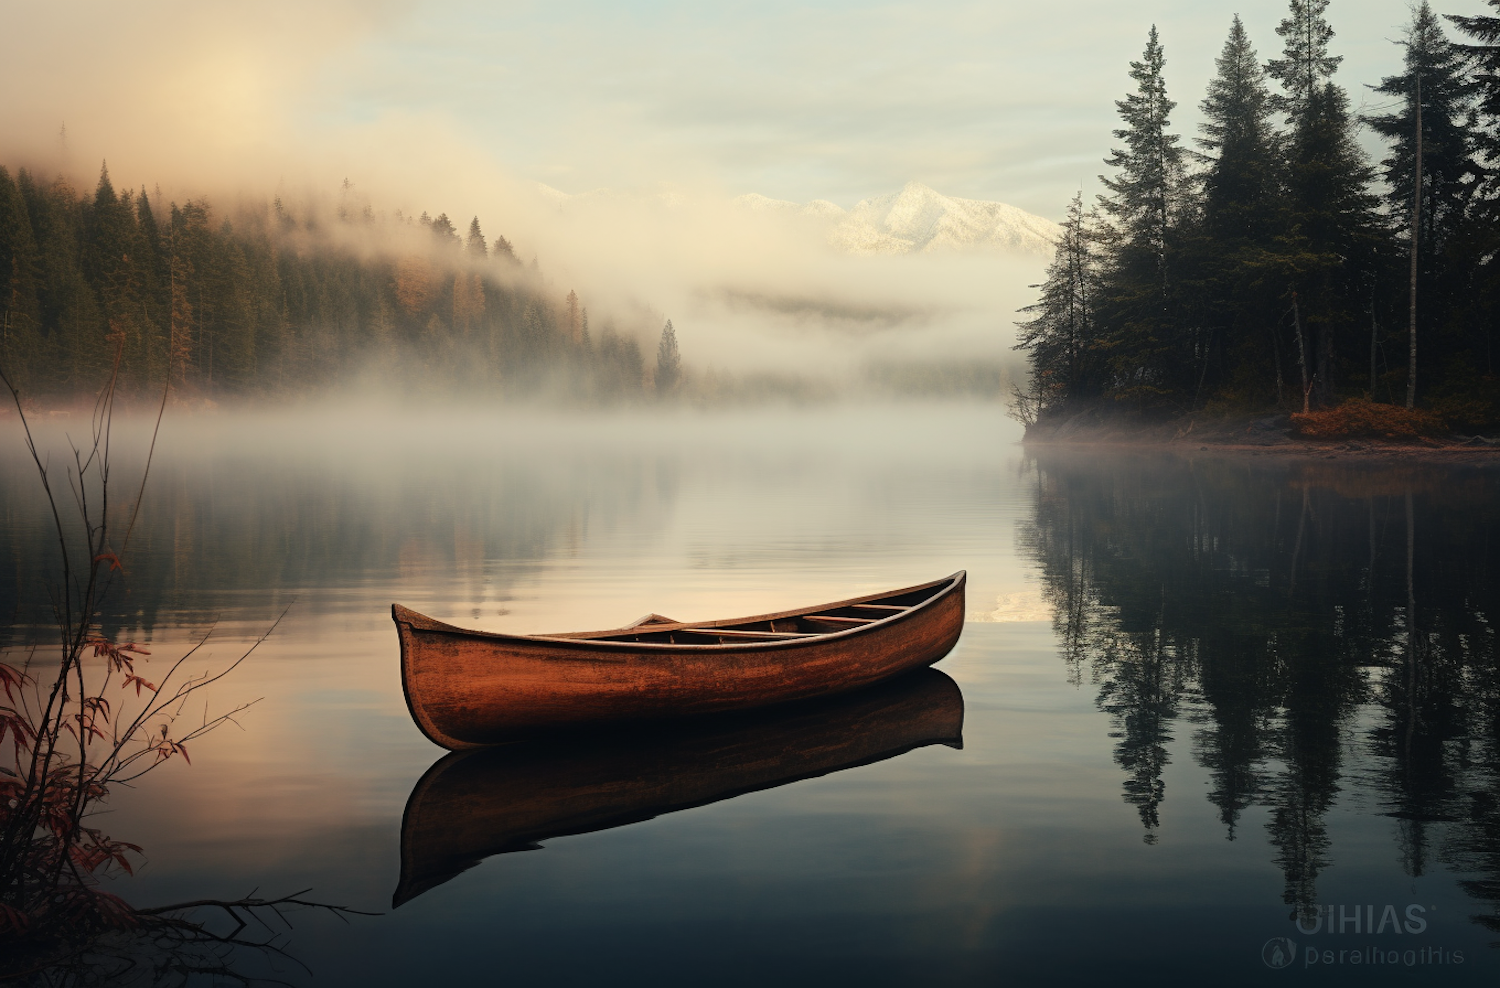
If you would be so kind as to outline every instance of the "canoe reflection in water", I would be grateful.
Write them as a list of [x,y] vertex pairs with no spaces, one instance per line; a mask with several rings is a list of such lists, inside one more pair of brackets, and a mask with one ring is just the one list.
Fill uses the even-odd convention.
[[435,763],[416,784],[406,805],[401,838],[401,878],[392,902],[395,907],[451,879],[492,854],[537,849],[539,840],[606,829],[883,760],[935,743],[961,749],[964,707],[961,690],[949,676],[929,668],[859,691],[823,699],[758,710],[450,753]]

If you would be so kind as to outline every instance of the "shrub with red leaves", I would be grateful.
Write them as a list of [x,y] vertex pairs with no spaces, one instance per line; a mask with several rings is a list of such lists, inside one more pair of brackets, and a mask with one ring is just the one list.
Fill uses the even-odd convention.
[[1428,411],[1372,402],[1363,397],[1346,401],[1333,409],[1291,414],[1290,419],[1292,433],[1306,438],[1329,439],[1362,438],[1405,440],[1439,437],[1448,434],[1447,425],[1441,417]]

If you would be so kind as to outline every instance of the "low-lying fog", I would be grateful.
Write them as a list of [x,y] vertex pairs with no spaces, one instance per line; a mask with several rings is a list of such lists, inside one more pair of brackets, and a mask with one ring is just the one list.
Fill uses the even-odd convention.
[[[163,424],[136,531],[128,547],[119,544],[138,486],[150,421],[116,421],[111,522],[126,567],[103,611],[106,625],[140,639],[183,638],[216,623],[223,633],[257,631],[295,598],[294,625],[328,615],[366,627],[395,599],[451,620],[504,630],[536,631],[629,620],[645,612],[746,613],[933,579],[960,568],[973,570],[975,610],[989,610],[997,596],[1025,589],[1012,555],[1010,517],[1014,510],[1018,428],[994,402],[905,403],[691,413],[648,410],[564,414],[533,409],[430,410],[404,415],[371,407],[271,412],[169,413]],[[47,582],[57,580],[56,542],[38,481],[13,420],[0,430],[0,612],[13,616],[4,644],[47,639]],[[38,425],[37,440],[61,490],[66,432],[79,439],[85,423],[55,417]]]

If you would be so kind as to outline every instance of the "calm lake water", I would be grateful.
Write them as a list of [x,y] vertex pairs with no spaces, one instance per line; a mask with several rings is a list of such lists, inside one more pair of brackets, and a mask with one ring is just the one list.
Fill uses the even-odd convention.
[[[209,713],[261,698],[245,715],[111,801],[103,827],[147,849],[145,865],[112,887],[137,904],[296,891],[384,915],[350,921],[295,914],[282,976],[297,984],[947,985],[1493,983],[1500,954],[1500,481],[1495,470],[1226,456],[1022,451],[1017,427],[987,404],[685,415],[391,414],[179,415],[165,425],[126,579],[105,610],[110,631],[153,644],[150,672],[211,631],[199,667],[227,663],[289,606],[273,637],[207,697]],[[940,671],[832,705],[447,761],[413,726],[400,695],[392,601],[467,627],[532,633],[620,625],[650,611],[693,619],[755,613],[930,580],[966,568],[970,622]],[[55,573],[41,502],[13,425],[0,424],[0,645],[46,640],[46,578]],[[802,770],[736,786],[723,765],[780,760]],[[497,822],[492,837],[432,815],[436,806],[471,805]],[[675,811],[652,794],[674,783],[707,804]],[[115,475],[135,478],[130,447]]]

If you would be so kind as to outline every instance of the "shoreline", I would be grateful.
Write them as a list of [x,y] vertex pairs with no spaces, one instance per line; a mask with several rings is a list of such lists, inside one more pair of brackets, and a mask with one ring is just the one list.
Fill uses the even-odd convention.
[[[1107,449],[1186,453],[1209,453],[1303,459],[1347,459],[1376,462],[1412,462],[1475,463],[1500,465],[1500,439],[1480,436],[1471,437],[1391,439],[1362,436],[1319,438],[1296,436],[1289,431],[1288,416],[1280,415],[1200,421],[1193,419],[1153,423],[1099,420],[1089,413],[1060,423],[1028,427],[1021,443],[1026,448],[1089,450]],[[1078,421],[1086,416],[1094,421]]]

